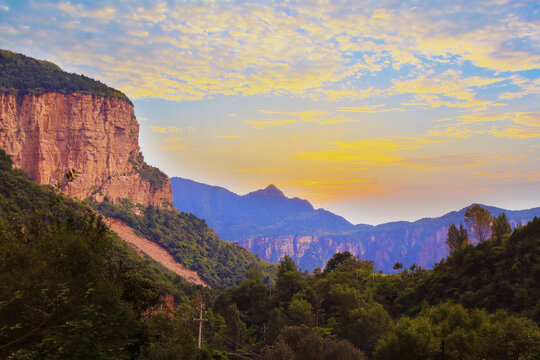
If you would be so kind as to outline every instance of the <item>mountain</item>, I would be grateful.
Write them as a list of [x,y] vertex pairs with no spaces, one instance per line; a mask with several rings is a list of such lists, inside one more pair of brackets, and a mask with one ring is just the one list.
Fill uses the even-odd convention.
[[[276,263],[287,254],[303,269],[308,270],[324,266],[329,258],[336,252],[348,251],[365,259],[374,261],[376,268],[388,273],[392,271],[393,263],[400,262],[407,266],[414,264],[427,268],[432,268],[433,264],[449,254],[445,243],[448,225],[463,223],[467,207],[435,218],[426,218],[413,222],[393,222],[375,226],[363,224],[353,225],[342,217],[322,209],[315,209],[308,201],[296,198],[287,198],[275,185],[241,196],[222,188],[208,185],[174,176],[171,180],[173,191],[173,203],[179,210],[192,213],[205,220],[218,234],[222,239],[240,244],[266,260]],[[494,217],[504,211],[512,226],[529,221],[535,216],[540,215],[540,208],[526,210],[514,211],[483,205]]]
[[[124,94],[101,83],[81,75],[66,73],[50,62],[37,60],[5,50],[0,50],[0,147],[11,156],[14,166],[25,170],[31,179],[41,184],[52,185],[59,188],[65,193],[80,199],[92,198],[98,202],[107,198],[116,203],[127,197],[134,202],[157,207],[170,206],[172,198],[170,182],[165,174],[145,163],[138,144],[139,125],[134,114],[133,105]],[[64,181],[64,174],[75,169],[76,175],[71,183]]]
[[221,187],[212,186],[190,180],[172,176],[171,181],[173,188],[173,204],[181,211],[192,213],[202,218],[226,241],[239,241],[245,238],[276,236],[285,233],[293,232],[299,235],[322,235],[328,233],[348,232],[354,230],[354,226],[342,217],[322,209],[315,210],[308,201],[297,198],[287,198],[275,185],[270,185],[266,188],[241,196]]
[[[123,239],[129,242],[139,251],[181,274],[187,279],[214,287],[237,284],[246,277],[249,267],[257,266],[268,276],[272,276],[275,267],[237,245],[224,242],[201,220],[192,215],[181,213],[172,207],[172,193],[170,181],[166,174],[144,162],[138,143],[139,125],[134,114],[133,104],[123,93],[85,76],[66,73],[54,64],[0,49],[0,149],[4,149],[14,166],[25,171],[29,178],[40,184],[50,185],[52,191],[64,193],[74,198],[86,200],[93,208],[109,218],[109,222]],[[172,257],[162,256],[166,250]],[[138,241],[139,247],[134,246],[132,241]],[[124,225],[131,227],[131,232]]]
[[12,168],[10,157],[0,149],[0,335],[0,359],[12,358],[113,359],[136,359],[140,348],[151,341],[141,335],[148,331],[145,319],[167,299],[177,302],[193,295],[197,289],[149,259],[140,257],[109,229],[101,217],[81,202],[62,195],[49,188],[30,181],[24,172]]

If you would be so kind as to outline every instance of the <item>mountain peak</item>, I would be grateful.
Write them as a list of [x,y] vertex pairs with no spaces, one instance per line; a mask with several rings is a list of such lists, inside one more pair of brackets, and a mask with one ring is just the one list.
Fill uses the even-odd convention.
[[283,197],[285,196],[283,192],[276,187],[275,185],[271,184],[261,191],[263,195],[270,196],[276,196]]

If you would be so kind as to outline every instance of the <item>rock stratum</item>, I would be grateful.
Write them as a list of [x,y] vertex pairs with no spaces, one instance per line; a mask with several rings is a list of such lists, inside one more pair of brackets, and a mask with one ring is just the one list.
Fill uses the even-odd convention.
[[[139,126],[134,114],[133,105],[127,100],[114,97],[98,96],[89,94],[48,92],[41,94],[0,92],[0,146],[11,156],[14,166],[25,170],[31,179],[41,184],[47,184],[58,187],[61,191],[76,198],[100,201],[106,198],[116,203],[125,197],[136,203],[158,207],[168,207],[172,202],[172,190],[168,177],[156,168],[147,165],[142,157],[138,143]],[[71,182],[66,182],[65,173],[74,169],[77,174]]]

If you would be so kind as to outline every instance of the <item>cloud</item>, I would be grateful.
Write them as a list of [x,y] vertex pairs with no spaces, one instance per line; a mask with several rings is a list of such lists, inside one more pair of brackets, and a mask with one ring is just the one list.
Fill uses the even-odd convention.
[[[451,4],[440,3],[396,11],[383,4],[344,4],[329,2],[323,5],[303,2],[281,4],[244,2],[231,6],[227,2],[180,3],[132,1],[103,4],[66,2],[51,4],[32,2],[8,11],[17,11],[5,21],[5,27],[16,29],[17,35],[3,39],[6,47],[21,48],[39,48],[41,53],[54,53],[55,58],[75,69],[90,69],[91,74],[103,76],[134,98],[156,97],[174,100],[194,100],[226,95],[283,95],[330,101],[353,100],[415,92],[439,97],[413,99],[414,103],[434,106],[483,107],[494,101],[477,96],[476,89],[492,85],[501,78],[490,76],[466,76],[458,71],[465,64],[487,69],[487,73],[510,74],[515,90],[500,93],[500,99],[512,99],[535,93],[536,80],[526,81],[515,72],[537,69],[540,63],[540,33],[535,23],[527,15],[532,5],[527,3],[488,6],[483,2],[474,6],[455,7]],[[431,69],[438,69],[436,74],[415,77]],[[436,90],[437,79],[442,81],[442,92]],[[396,88],[386,79],[390,71]],[[449,87],[456,78],[458,88]],[[465,19],[457,24],[452,18]],[[33,24],[26,30],[22,27]]]
[[174,142],[178,142],[182,140],[182,138],[181,137],[175,136],[176,137],[171,137],[164,140],[162,140],[166,143]]
[[407,166],[418,169],[441,169],[462,168],[478,166],[488,162],[477,155],[467,154],[445,154],[443,155],[428,156],[413,158],[407,158],[404,163]]
[[269,174],[280,173],[284,173],[284,171],[276,169],[259,169],[252,168],[248,169],[239,169],[235,170],[236,172],[245,173],[254,173]]
[[505,182],[515,182],[519,183],[524,182],[540,182],[540,172],[528,171],[511,171],[497,172],[481,171],[477,171],[472,173],[479,177],[484,177],[492,179],[499,179]]
[[167,150],[178,150],[183,149],[188,147],[188,145],[184,142],[182,138],[178,136],[172,136],[174,137],[170,137],[163,140],[163,144],[164,143],[169,145],[164,145],[160,146],[160,149]]
[[[290,112],[279,111],[269,110],[258,110],[259,113],[266,115],[284,115],[292,117],[298,121],[318,123],[318,124],[323,125],[334,124],[346,122],[353,122],[358,120],[356,119],[344,116],[341,114],[334,115],[327,111],[319,110],[309,110]],[[269,121],[281,121],[278,119],[274,120]]]
[[392,91],[398,94],[412,94],[415,101],[401,104],[409,106],[425,106],[435,108],[445,105],[449,107],[460,107],[464,108],[477,107],[487,108],[486,106],[494,103],[491,101],[480,99],[476,96],[476,89],[505,80],[501,78],[489,78],[477,76],[468,77],[464,77],[461,71],[449,70],[443,73],[437,73],[433,70],[429,70],[423,74],[411,79],[401,80],[393,80],[394,86]]
[[372,195],[382,192],[379,180],[372,178],[359,178],[339,179],[335,178],[333,179],[299,179],[291,181],[279,183],[279,186],[297,188],[302,192],[298,195],[303,198],[314,199],[321,202],[325,202],[330,200],[349,199],[353,197]]
[[540,137],[540,128],[531,129],[529,128],[495,128],[485,131],[490,134],[496,137],[508,138],[521,139],[526,139]]
[[160,149],[167,150],[178,150],[183,149],[187,147],[187,144],[182,143],[178,143],[173,145],[167,146],[161,146]]
[[245,121],[246,124],[250,124],[253,128],[260,129],[266,128],[268,126],[284,125],[285,124],[297,122],[297,120],[295,119],[274,119],[270,120],[251,120]]
[[[443,126],[437,126],[433,129],[427,131],[428,137],[453,138],[465,138],[477,135],[483,135],[490,134],[497,137],[520,139],[528,139],[540,136],[540,113],[535,111],[533,112],[485,112],[463,115],[448,119],[444,119],[447,124]],[[491,126],[494,122],[498,126]]]
[[354,106],[355,107],[349,106],[343,106],[338,108],[338,111],[342,112],[363,113],[376,113],[396,111],[403,110],[401,109],[397,109],[387,108],[386,105],[382,104],[378,104],[374,105],[370,105]]
[[392,139],[376,138],[377,139],[359,140],[350,142],[342,141],[331,142],[327,143],[332,147],[317,151],[307,152],[299,152],[294,155],[297,159],[321,162],[350,163],[355,165],[382,166],[396,164],[404,159],[399,153],[400,150],[409,149],[417,149],[421,147],[418,143],[396,140]]
[[240,136],[238,135],[217,135],[213,137],[216,138],[220,138],[229,139],[233,139],[240,138]]
[[154,132],[165,133],[171,133],[178,132],[179,130],[179,128],[175,126],[164,127],[158,126],[149,126],[150,130]]

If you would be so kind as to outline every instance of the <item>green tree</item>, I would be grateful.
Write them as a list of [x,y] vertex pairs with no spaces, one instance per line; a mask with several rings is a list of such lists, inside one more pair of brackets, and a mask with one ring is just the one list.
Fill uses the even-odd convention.
[[402,317],[395,326],[384,338],[378,342],[374,356],[378,360],[393,360],[397,359],[404,360],[423,360],[434,359],[439,347],[431,324],[428,319],[421,317],[414,318]]
[[475,204],[466,210],[465,215],[465,222],[470,228],[475,239],[479,242],[483,242],[490,238],[490,230],[492,219],[491,213],[479,205]]
[[511,225],[510,225],[504,212],[500,214],[500,215],[493,219],[492,225],[491,228],[491,232],[492,238],[498,239],[502,239],[503,235],[510,234],[512,230]]
[[305,282],[295,263],[289,256],[285,256],[278,266],[278,274],[276,284],[276,292],[275,297],[279,304],[284,304],[289,303],[295,293],[299,292],[305,286]]
[[273,348],[266,348],[264,352],[265,358],[271,360],[338,360],[365,360],[365,355],[346,340],[336,343],[331,340],[323,338],[311,329],[305,326],[291,326],[283,328],[275,343]]
[[241,348],[245,345],[247,338],[247,332],[246,327],[244,323],[240,317],[240,313],[235,303],[228,305],[224,316],[227,326],[227,335],[235,342],[231,344],[231,349],[235,350]]
[[459,231],[455,224],[451,224],[448,229],[446,243],[448,247],[450,254],[463,247],[468,243],[468,235],[466,230],[460,223]]
[[324,272],[331,272],[335,270],[339,265],[344,263],[348,260],[352,258],[353,258],[353,256],[350,252],[347,251],[341,252],[334,254],[330,260],[329,259],[325,268]]
[[313,326],[314,322],[314,317],[312,308],[311,304],[307,301],[298,297],[294,297],[290,303],[288,309],[289,317],[291,321],[294,325],[300,325]]

